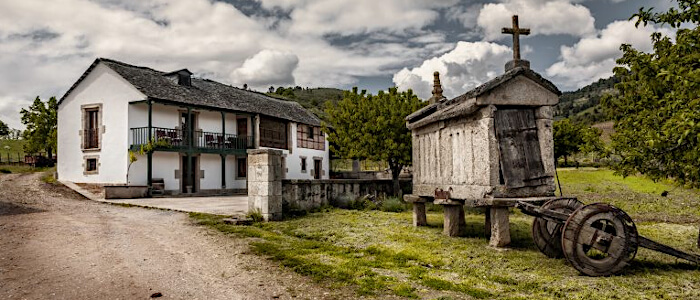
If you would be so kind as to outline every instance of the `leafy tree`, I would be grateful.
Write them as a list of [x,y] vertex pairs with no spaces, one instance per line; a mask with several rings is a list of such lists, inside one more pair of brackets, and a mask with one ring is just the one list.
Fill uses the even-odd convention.
[[568,156],[578,153],[589,153],[603,150],[603,144],[600,138],[602,132],[600,129],[591,127],[581,123],[575,123],[568,119],[555,121],[553,125],[554,149],[555,161],[564,156],[565,163],[568,163]]
[[44,150],[47,154],[49,158],[53,158],[53,152],[57,146],[57,101],[55,97],[51,97],[45,104],[42,100],[37,96],[32,105],[27,109],[20,110],[22,123],[27,127],[23,134],[23,138],[28,141],[25,145],[25,152],[30,153],[35,153]]
[[399,93],[396,88],[390,88],[387,92],[381,91],[376,95],[366,94],[366,90],[359,93],[356,87],[352,90],[345,92],[342,100],[334,105],[330,102],[326,103],[326,120],[323,125],[323,129],[328,135],[328,139],[331,145],[331,150],[344,158],[357,159],[365,159],[387,162],[392,174],[394,193],[400,194],[399,176],[403,167],[411,164],[411,134],[405,125],[405,117],[425,105],[411,90]]
[[0,120],[0,137],[7,136],[9,135],[10,131],[10,129],[7,124]]
[[620,95],[606,97],[602,102],[615,122],[614,128],[616,132],[612,137],[612,149],[622,158],[614,168],[623,175],[638,173],[647,174],[651,179],[674,178],[680,183],[700,186],[700,102],[700,5],[697,0],[676,0],[679,8],[672,8],[665,12],[655,12],[651,9],[641,8],[631,19],[637,18],[636,26],[645,26],[649,23],[666,24],[676,29],[675,39],[657,33],[652,33],[653,53],[640,52],[629,45],[622,45],[623,56],[617,61],[618,65],[613,72],[623,80],[615,86]]

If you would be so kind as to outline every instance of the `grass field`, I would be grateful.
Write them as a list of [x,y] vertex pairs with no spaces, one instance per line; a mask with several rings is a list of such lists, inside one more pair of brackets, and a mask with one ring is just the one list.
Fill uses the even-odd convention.
[[[607,278],[583,277],[563,260],[547,258],[535,248],[530,234],[531,218],[515,211],[511,218],[512,246],[507,250],[498,250],[488,247],[488,241],[483,235],[484,215],[469,210],[466,217],[468,231],[465,237],[451,238],[441,235],[442,215],[438,212],[428,212],[428,227],[415,228],[411,226],[411,213],[330,209],[281,222],[261,223],[250,226],[224,225],[220,217],[198,214],[190,215],[199,224],[211,226],[223,232],[248,239],[254,252],[279,262],[283,266],[310,277],[329,287],[350,286],[359,294],[382,298],[386,296],[428,299],[499,298],[506,299],[700,299],[700,267],[688,264],[671,257],[643,249],[638,250],[636,259],[620,275]],[[640,234],[684,250],[700,253],[696,247],[700,204],[697,191],[676,188],[668,183],[654,183],[641,177],[619,178],[607,170],[560,170],[563,191],[579,196],[583,202],[610,202],[626,210],[636,220]],[[664,191],[671,191],[666,198],[659,195]]]
[[0,139],[0,153],[1,161],[6,161],[8,153],[13,161],[17,160],[18,153],[23,160],[24,158],[24,144],[27,142],[23,140],[18,140]]

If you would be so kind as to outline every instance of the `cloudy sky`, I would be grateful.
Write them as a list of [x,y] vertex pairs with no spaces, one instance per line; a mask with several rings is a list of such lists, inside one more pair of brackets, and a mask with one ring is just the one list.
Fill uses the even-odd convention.
[[627,19],[642,6],[664,9],[672,5],[671,0],[329,0],[224,0],[2,0],[0,6],[0,118],[14,128],[22,128],[18,112],[36,97],[62,96],[96,57],[106,57],[165,71],[187,68],[199,76],[238,86],[246,84],[259,90],[266,90],[269,85],[349,88],[355,86],[375,92],[394,85],[402,89],[412,88],[423,98],[429,98],[433,71],[441,71],[446,96],[454,97],[503,72],[503,65],[512,57],[510,36],[500,34],[501,27],[509,27],[511,14],[519,14],[521,27],[531,27],[532,34],[522,39],[523,56],[532,62],[532,68],[557,84],[561,90],[573,90],[610,74],[621,43],[630,43],[640,50],[650,51],[649,34],[656,28],[636,28]]

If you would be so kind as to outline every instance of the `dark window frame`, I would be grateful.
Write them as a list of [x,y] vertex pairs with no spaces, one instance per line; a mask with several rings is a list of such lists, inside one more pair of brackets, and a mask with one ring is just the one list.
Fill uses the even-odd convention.
[[[247,178],[247,157],[238,157],[236,160],[236,178],[240,179],[244,179]],[[243,168],[240,167],[243,166]]]

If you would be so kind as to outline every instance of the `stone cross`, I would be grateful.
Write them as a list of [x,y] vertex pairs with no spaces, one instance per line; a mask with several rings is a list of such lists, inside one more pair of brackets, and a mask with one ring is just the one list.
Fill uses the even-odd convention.
[[512,19],[512,24],[513,28],[502,28],[502,34],[513,34],[513,61],[520,61],[520,52],[519,37],[522,33],[522,35],[530,35],[530,28],[520,28],[518,22],[518,16],[513,14]]

